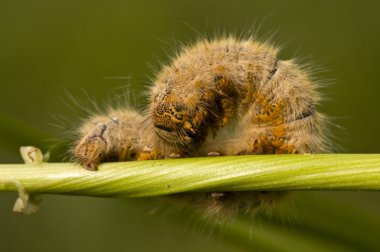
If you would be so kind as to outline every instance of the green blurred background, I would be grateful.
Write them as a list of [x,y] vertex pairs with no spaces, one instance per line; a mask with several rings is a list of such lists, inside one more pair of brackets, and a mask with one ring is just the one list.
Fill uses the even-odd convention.
[[[328,71],[319,72],[318,77],[332,84],[323,90],[327,98],[320,109],[333,118],[333,122],[342,127],[334,131],[342,151],[353,153],[380,153],[380,132],[378,128],[380,120],[379,77],[380,41],[380,1],[294,1],[199,1],[115,1],[1,0],[0,5],[0,123],[0,163],[21,162],[18,152],[19,145],[33,145],[45,147],[51,142],[45,140],[65,138],[65,131],[72,127],[71,122],[79,121],[74,102],[68,97],[73,96],[82,104],[88,103],[89,96],[98,99],[100,105],[109,103],[115,90],[127,85],[140,96],[160,62],[168,59],[168,54],[177,42],[191,42],[200,34],[213,34],[216,30],[239,33],[250,30],[255,23],[261,26],[259,33],[264,35],[277,30],[274,41],[283,44],[281,58],[302,57]],[[0,194],[0,237],[1,251],[19,251],[27,249],[31,251],[102,251],[106,250],[143,251],[235,251],[243,247],[222,237],[216,238],[208,231],[202,232],[178,220],[170,220],[170,216],[151,215],[143,204],[112,199],[104,199],[56,196],[44,196],[41,211],[29,217],[12,214],[11,210],[16,194]],[[341,200],[374,215],[368,223],[379,223],[380,217],[379,193],[335,193],[317,193],[317,203],[321,198],[333,201]],[[379,228],[370,232],[363,226],[357,232],[371,236],[380,234]],[[315,193],[303,193],[306,198],[315,197]],[[346,242],[335,239],[338,244]]]

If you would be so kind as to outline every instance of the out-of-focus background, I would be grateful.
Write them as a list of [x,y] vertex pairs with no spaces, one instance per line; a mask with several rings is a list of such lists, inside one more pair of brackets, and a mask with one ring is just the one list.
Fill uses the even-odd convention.
[[[244,1],[240,0],[230,1],[94,1],[1,0],[0,8],[0,163],[14,163],[21,162],[18,152],[19,145],[36,145],[45,149],[52,143],[51,139],[63,139],[73,123],[79,120],[76,106],[83,106],[91,100],[97,100],[100,106],[112,102],[114,94],[127,85],[135,91],[137,103],[143,104],[142,93],[160,62],[167,60],[169,54],[179,42],[191,42],[201,34],[212,34],[225,31],[240,34],[259,27],[259,33],[264,37],[275,31],[274,41],[283,45],[282,58],[298,57],[317,65],[326,71],[318,72],[318,77],[331,84],[323,90],[326,98],[320,109],[333,118],[333,122],[342,127],[334,130],[341,151],[353,153],[380,153],[380,132],[378,128],[380,120],[379,78],[380,38],[380,2],[367,0],[361,1],[295,1]],[[42,208],[36,215],[22,216],[10,213],[16,194],[4,193],[0,195],[0,242],[2,251],[105,251],[179,251],[235,251],[248,247],[240,246],[242,242],[220,235],[216,240],[211,230],[176,220],[171,220],[170,216],[152,215],[143,204],[112,199],[54,196],[43,196]],[[316,194],[310,192],[303,195],[306,199],[315,198],[316,202],[344,202],[359,211],[353,213],[369,216],[368,223],[380,223],[380,193],[339,193],[329,192]],[[366,228],[364,221],[359,228],[353,224],[355,217],[350,217],[346,227],[335,232],[355,231],[365,237],[374,237],[380,233],[379,228]],[[330,242],[341,245],[346,243],[338,233],[324,234]],[[293,215],[297,225],[292,224],[292,230],[303,223],[303,217],[297,217],[297,209]],[[348,247],[359,250],[363,248],[354,242]],[[341,215],[340,210],[336,210],[336,216]],[[309,223],[309,230],[316,226]],[[59,157],[52,155],[53,160]]]

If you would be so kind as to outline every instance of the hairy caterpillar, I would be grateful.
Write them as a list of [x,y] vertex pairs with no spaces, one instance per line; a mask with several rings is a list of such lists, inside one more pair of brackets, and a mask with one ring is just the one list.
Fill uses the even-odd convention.
[[[308,73],[291,60],[280,60],[277,56],[279,50],[267,43],[258,42],[251,38],[245,39],[237,39],[232,36],[223,39],[201,40],[192,46],[186,47],[167,65],[157,74],[149,91],[150,102],[144,114],[130,109],[114,109],[103,115],[93,116],[80,127],[78,141],[72,151],[73,159],[88,169],[94,170],[99,163],[107,161],[144,160],[161,158],[218,155],[271,154],[317,153],[329,151],[329,144],[325,129],[326,118],[315,109],[321,97],[317,91],[318,85],[309,79]],[[197,203],[210,202],[204,209],[209,215],[229,211],[255,212],[262,207],[273,203],[279,193],[247,192],[216,192],[211,194],[192,195],[188,198],[189,202]]]

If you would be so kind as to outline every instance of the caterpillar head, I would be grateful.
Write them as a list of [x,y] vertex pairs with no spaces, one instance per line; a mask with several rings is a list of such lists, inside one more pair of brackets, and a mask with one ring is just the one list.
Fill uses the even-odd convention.
[[157,136],[167,143],[173,145],[178,149],[182,151],[189,151],[203,141],[207,135],[208,130],[206,122],[209,121],[209,112],[206,104],[203,103],[193,95],[189,94],[177,94],[172,91],[168,91],[162,92],[154,96],[150,109],[150,114]]

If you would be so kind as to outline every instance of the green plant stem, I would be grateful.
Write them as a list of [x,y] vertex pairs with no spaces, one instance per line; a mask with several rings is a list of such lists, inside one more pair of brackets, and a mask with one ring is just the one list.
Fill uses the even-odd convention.
[[274,190],[380,190],[380,154],[307,154],[303,155],[268,155],[189,158],[170,160],[160,160],[106,163],[100,165],[98,171],[88,171],[74,164],[66,163],[16,164],[0,164],[0,191],[17,191],[17,184],[22,185],[25,190],[30,193],[69,194],[96,196],[140,197],[153,196],[192,191],[209,191]]

